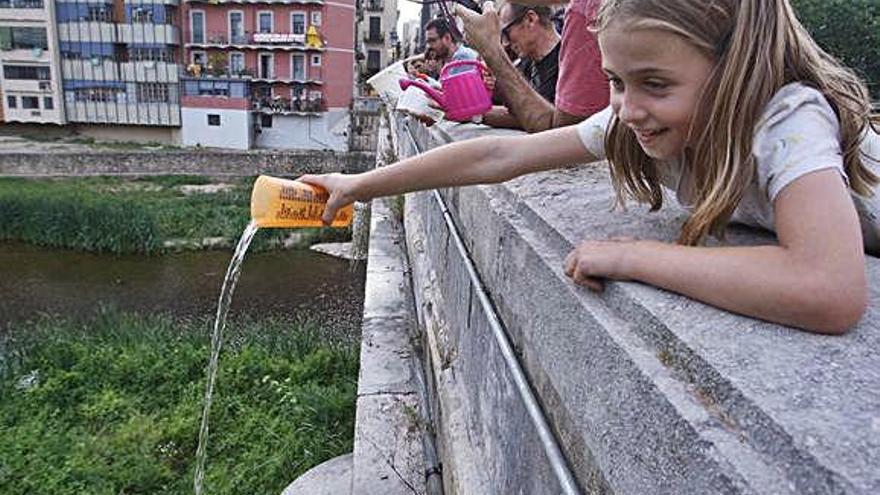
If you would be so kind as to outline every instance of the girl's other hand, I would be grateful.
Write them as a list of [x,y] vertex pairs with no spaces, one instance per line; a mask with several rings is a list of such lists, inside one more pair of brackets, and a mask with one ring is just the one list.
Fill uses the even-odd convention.
[[583,242],[567,256],[564,265],[564,273],[571,278],[574,283],[585,286],[594,291],[599,292],[604,289],[604,279],[625,280],[630,279],[626,274],[626,261],[629,254],[639,241],[631,238],[614,238],[614,239]]
[[354,202],[357,198],[355,194],[355,176],[336,173],[331,174],[317,175],[304,175],[298,178],[299,181],[312,185],[324,188],[330,195],[321,219],[325,225],[330,225],[335,217],[338,210]]

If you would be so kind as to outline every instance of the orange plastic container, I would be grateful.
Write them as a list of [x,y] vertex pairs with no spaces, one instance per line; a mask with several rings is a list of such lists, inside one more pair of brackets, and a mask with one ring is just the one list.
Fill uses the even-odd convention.
[[[253,185],[251,201],[251,218],[261,228],[279,228],[320,227],[325,225],[320,221],[330,194],[322,188],[297,181],[266,176],[259,176]],[[353,206],[349,205],[338,211],[330,226],[343,227],[350,225],[353,217]]]

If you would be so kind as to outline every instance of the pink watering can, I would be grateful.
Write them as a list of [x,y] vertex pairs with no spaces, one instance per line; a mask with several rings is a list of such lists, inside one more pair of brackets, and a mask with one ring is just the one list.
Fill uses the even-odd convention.
[[[441,71],[440,80],[442,92],[436,90],[421,80],[400,79],[399,84],[402,90],[406,90],[410,85],[415,86],[423,90],[443,108],[447,119],[457,121],[467,121],[475,116],[485,114],[492,106],[491,96],[482,79],[482,73],[485,69],[481,62],[472,60],[461,60],[446,64]],[[470,70],[449,75],[449,70],[457,67],[470,65],[475,66],[479,70]]]

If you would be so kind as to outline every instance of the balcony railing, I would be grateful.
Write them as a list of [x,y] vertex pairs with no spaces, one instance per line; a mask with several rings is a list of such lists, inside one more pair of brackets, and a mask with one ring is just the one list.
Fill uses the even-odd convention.
[[31,9],[41,9],[45,6],[43,0],[0,0],[0,8],[8,8]]
[[256,3],[267,4],[282,4],[305,5],[323,5],[325,0],[184,0],[185,3],[200,3],[223,4],[252,4]]
[[385,34],[386,33],[382,32],[369,31],[364,33],[364,41],[370,43],[384,43],[385,38]]
[[242,34],[235,34],[230,36],[228,33],[218,32],[210,32],[200,41],[193,41],[192,44],[215,45],[272,45],[277,44],[280,46],[287,45],[304,46],[306,41],[306,34],[280,33],[260,33],[246,32]]
[[363,4],[365,11],[382,11],[384,8],[384,2],[381,0],[366,0]]
[[314,113],[327,111],[323,98],[296,98],[292,100],[284,97],[275,96],[273,97],[257,97],[252,100],[253,110],[265,113]]

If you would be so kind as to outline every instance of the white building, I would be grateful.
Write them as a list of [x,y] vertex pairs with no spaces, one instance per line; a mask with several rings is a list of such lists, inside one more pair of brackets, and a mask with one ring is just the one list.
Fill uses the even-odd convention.
[[60,59],[55,27],[55,6],[53,0],[0,0],[0,85],[2,89],[2,120],[9,122],[64,124],[66,122],[62,95],[62,81],[58,63]]

